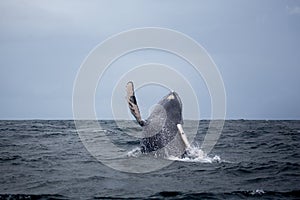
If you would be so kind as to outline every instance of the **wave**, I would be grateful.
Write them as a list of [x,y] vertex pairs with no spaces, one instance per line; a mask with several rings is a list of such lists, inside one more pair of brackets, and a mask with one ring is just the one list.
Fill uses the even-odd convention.
[[261,189],[255,189],[257,190],[247,191],[235,191],[222,193],[214,192],[187,193],[175,191],[164,191],[148,196],[143,197],[139,196],[128,196],[124,197],[116,196],[94,196],[94,199],[159,199],[214,199],[221,199],[219,200],[228,199],[258,199],[256,198],[263,199],[298,199],[300,195],[300,190],[296,190],[284,192],[270,191],[265,191]]
[[161,199],[167,199],[165,198],[172,199],[203,199],[201,198],[210,199],[238,199],[249,198],[276,199],[280,199],[295,198],[300,197],[300,190],[297,190],[285,192],[269,191],[265,191],[261,189],[255,189],[257,190],[249,191],[237,191],[221,193],[206,192],[198,193],[185,193],[174,191],[165,191],[157,193],[151,196],[150,197],[150,198]]
[[3,200],[7,199],[8,200],[24,200],[22,199],[31,200],[35,200],[39,199],[44,200],[48,199],[57,200],[65,200],[70,199],[66,197],[61,195],[55,194],[0,194],[0,199]]
[[[193,193],[189,193],[174,191],[162,191],[149,196],[128,196],[124,197],[116,196],[107,196],[97,195],[92,198],[94,199],[237,199],[252,198],[257,199],[255,198],[266,199],[298,199],[300,196],[300,190],[295,190],[283,192],[277,191],[265,191],[261,189],[256,189],[254,190],[244,191],[220,192],[207,192]],[[60,200],[64,200],[73,199],[57,194],[0,194],[0,199],[8,199],[12,200],[27,199],[47,199]]]

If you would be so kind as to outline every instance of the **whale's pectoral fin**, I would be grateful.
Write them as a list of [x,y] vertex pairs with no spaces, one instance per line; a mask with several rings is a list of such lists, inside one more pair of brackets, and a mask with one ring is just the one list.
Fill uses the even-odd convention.
[[182,140],[185,145],[186,149],[190,148],[190,144],[187,138],[185,133],[184,132],[181,124],[177,124],[177,129],[178,127],[179,134]]
[[145,122],[142,120],[138,105],[137,106],[137,101],[135,96],[133,82],[132,83],[131,81],[127,83],[126,88],[127,96],[127,100],[129,107],[130,110],[132,114],[135,118],[139,124],[140,126],[144,126]]

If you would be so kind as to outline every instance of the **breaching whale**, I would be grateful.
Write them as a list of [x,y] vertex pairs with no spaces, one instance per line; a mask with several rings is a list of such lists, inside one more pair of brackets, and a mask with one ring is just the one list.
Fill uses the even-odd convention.
[[126,84],[127,98],[128,105],[132,115],[133,115],[138,123],[143,129],[143,137],[140,142],[141,144],[141,151],[144,153],[154,153],[158,156],[172,156],[181,157],[185,154],[186,150],[190,148],[190,145],[184,132],[182,126],[183,122],[182,111],[182,103],[180,98],[178,94],[173,91],[168,94],[159,101],[155,106],[149,117],[145,120],[142,119],[135,95],[133,82],[131,81]]

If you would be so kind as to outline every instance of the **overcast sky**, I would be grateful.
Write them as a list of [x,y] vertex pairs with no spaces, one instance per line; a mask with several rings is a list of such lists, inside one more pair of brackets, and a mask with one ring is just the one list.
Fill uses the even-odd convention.
[[[129,1],[96,1],[32,0],[28,1],[18,0],[1,0],[0,8],[0,119],[72,119],[72,96],[73,84],[80,66],[85,58],[94,47],[107,38],[122,31],[143,27],[162,27],[177,30],[191,37],[205,48],[216,64],[223,78],[227,97],[227,119],[300,119],[300,1],[277,1],[271,0],[229,1],[170,1],[143,0]],[[97,116],[102,119],[112,118],[110,105],[111,91],[115,80],[128,70],[137,65],[150,62],[157,62],[174,66],[179,71],[184,71],[188,73],[187,66],[176,56],[161,52],[147,51],[141,51],[120,59],[112,67],[103,80],[106,85],[101,93],[96,94],[96,102]],[[142,115],[147,118],[149,107],[168,91],[154,86],[137,91],[138,98],[141,105]],[[200,100],[200,118],[210,118],[210,101],[208,93],[199,79],[186,75],[195,86],[197,95]],[[190,105],[184,104],[188,111]]]

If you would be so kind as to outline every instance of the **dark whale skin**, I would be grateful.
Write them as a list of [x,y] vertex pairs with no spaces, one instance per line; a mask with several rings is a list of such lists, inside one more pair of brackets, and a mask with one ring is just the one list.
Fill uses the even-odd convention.
[[[179,96],[176,92],[171,92],[161,99],[154,108],[150,115],[146,121],[143,127],[143,136],[144,136],[141,140],[141,151],[144,153],[148,153],[152,152],[157,151],[165,147],[172,141],[174,142],[175,137],[178,136],[177,124],[183,124],[182,109],[182,104],[181,100]],[[184,148],[182,141],[177,141],[176,146],[180,149]]]

